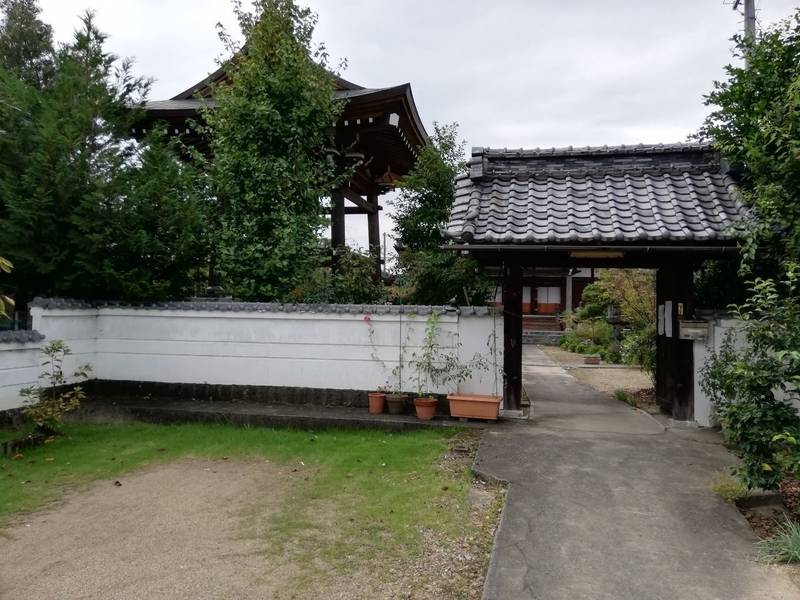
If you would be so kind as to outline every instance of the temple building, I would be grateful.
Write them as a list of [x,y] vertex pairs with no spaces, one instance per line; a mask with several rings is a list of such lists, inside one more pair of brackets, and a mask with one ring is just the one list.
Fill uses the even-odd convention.
[[[413,168],[419,149],[428,143],[428,137],[417,110],[409,83],[383,88],[367,88],[336,76],[334,96],[345,101],[344,111],[335,126],[334,149],[342,152],[341,159],[354,170],[352,176],[345,186],[331,191],[331,241],[334,251],[345,245],[346,215],[366,215],[368,222],[368,242],[371,250],[377,258],[376,277],[381,277],[379,210],[381,212],[380,196],[394,188],[400,179]],[[133,135],[139,137],[155,126],[163,126],[168,135],[185,135],[185,141],[204,149],[205,142],[192,132],[186,121],[200,118],[200,109],[204,104],[213,108],[214,104],[212,93],[215,85],[226,82],[228,75],[223,67],[168,100],[148,101],[145,106],[145,115],[133,131]]]

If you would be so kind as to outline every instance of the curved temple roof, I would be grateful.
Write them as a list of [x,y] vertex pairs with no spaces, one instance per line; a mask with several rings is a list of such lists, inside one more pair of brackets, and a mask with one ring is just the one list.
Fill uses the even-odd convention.
[[[346,148],[355,148],[364,153],[374,177],[381,177],[384,172],[401,176],[406,174],[414,165],[419,147],[428,143],[428,137],[416,106],[409,83],[383,88],[366,88],[334,75],[334,97],[345,101],[345,106],[336,128],[337,145]],[[224,84],[230,79],[224,67],[220,67],[217,71],[168,100],[147,101],[144,106],[144,116],[132,133],[136,135],[142,135],[157,123],[165,124],[165,133],[186,134],[189,141],[203,147],[203,140],[194,139],[186,123],[187,119],[196,118],[204,105],[214,108],[213,85]]]
[[468,174],[458,179],[454,202],[446,229],[447,236],[457,243],[486,246],[504,244],[529,245],[560,244],[587,245],[616,244],[621,245],[666,244],[733,245],[736,237],[736,226],[747,210],[737,197],[734,182],[711,145],[695,143],[521,150],[473,148]]

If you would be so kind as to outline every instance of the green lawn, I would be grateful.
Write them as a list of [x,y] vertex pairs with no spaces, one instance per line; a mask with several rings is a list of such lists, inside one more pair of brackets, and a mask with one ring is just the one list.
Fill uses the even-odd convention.
[[[114,478],[143,465],[190,456],[217,458],[260,457],[306,469],[314,475],[294,486],[284,508],[270,526],[271,539],[295,544],[302,539],[304,553],[322,558],[334,569],[345,556],[380,556],[386,553],[413,556],[422,527],[450,536],[463,535],[469,509],[466,498],[472,475],[467,468],[443,469],[439,460],[456,431],[429,430],[395,434],[369,430],[325,430],[313,432],[288,429],[242,428],[220,425],[171,425],[130,424],[112,425],[67,424],[66,434],[43,446],[25,451],[21,458],[0,458],[0,527],[16,514],[35,509],[97,479]],[[320,526],[320,514],[330,521]]]

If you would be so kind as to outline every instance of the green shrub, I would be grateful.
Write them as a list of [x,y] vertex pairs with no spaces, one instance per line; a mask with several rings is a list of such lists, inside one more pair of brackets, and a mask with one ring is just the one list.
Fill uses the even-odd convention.
[[294,302],[319,303],[338,303],[371,304],[383,302],[385,295],[383,285],[380,281],[375,281],[376,256],[344,247],[338,250],[338,267],[336,271],[326,267],[320,267],[309,274],[290,294],[290,299]]
[[773,537],[762,540],[757,543],[760,559],[768,563],[795,563],[800,562],[800,523],[787,518],[783,524],[778,528],[777,532]]
[[725,435],[733,452],[743,461],[736,473],[749,488],[758,487],[774,490],[783,477],[786,440],[775,438],[785,433],[796,437],[800,427],[800,419],[791,404],[792,400],[800,400],[800,315],[800,266],[791,263],[787,268],[786,280],[782,282],[757,278],[750,286],[750,296],[745,304],[733,309],[741,324],[746,343],[737,348],[732,332],[727,335],[718,353],[712,354],[703,369],[701,387],[712,398]]
[[638,365],[654,379],[656,370],[656,328],[654,324],[651,324],[642,329],[636,330],[628,332],[623,339],[621,345],[621,359],[625,364]]
[[[30,386],[20,390],[20,394],[25,400],[26,405],[23,409],[24,415],[34,423],[38,431],[48,434],[59,433],[63,424],[63,415],[78,408],[80,404],[85,398],[85,394],[80,386],[67,387],[68,381],[63,372],[63,359],[72,352],[62,340],[53,340],[42,348],[41,352],[46,358],[42,364],[46,371],[38,377],[47,385]],[[76,379],[87,379],[92,366],[87,364],[77,368],[72,377]]]
[[725,473],[720,473],[712,480],[709,487],[714,493],[727,503],[733,503],[747,495],[748,491],[746,486],[737,478]]
[[571,351],[581,353],[600,353],[610,345],[613,335],[613,327],[605,321],[599,320],[591,320],[587,321],[578,321],[573,328],[566,331],[560,343],[565,348]]
[[735,468],[736,475],[749,488],[776,489],[783,475],[779,459],[779,453],[783,445],[774,439],[777,432],[792,431],[796,430],[798,418],[795,410],[791,405],[777,401],[757,401],[743,400],[736,402],[724,403],[718,407],[718,414],[726,442],[734,453],[741,459],[741,465]]
[[604,289],[599,283],[595,282],[590,284],[585,287],[582,293],[580,306],[576,312],[577,319],[581,321],[605,316],[610,300],[608,295]]

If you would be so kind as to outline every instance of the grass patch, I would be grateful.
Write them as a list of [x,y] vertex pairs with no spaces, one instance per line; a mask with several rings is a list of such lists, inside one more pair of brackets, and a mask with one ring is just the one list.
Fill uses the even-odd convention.
[[636,399],[630,394],[626,391],[621,389],[617,389],[614,393],[614,398],[619,401],[623,402],[635,408],[637,405]]
[[265,524],[259,524],[255,514],[251,535],[268,535],[275,552],[302,565],[305,577],[312,578],[319,570],[346,570],[349,561],[367,559],[380,560],[387,556],[414,557],[423,529],[433,530],[448,537],[464,536],[468,521],[467,493],[472,477],[469,468],[446,469],[439,462],[456,430],[431,430],[397,433],[368,430],[324,430],[312,432],[288,429],[243,428],[221,425],[67,424],[64,435],[45,445],[25,451],[20,459],[0,458],[0,526],[14,515],[36,509],[98,479],[114,479],[140,466],[184,457],[229,458],[263,457],[308,473],[294,488],[280,513]]
[[725,473],[718,473],[712,480],[709,486],[712,492],[728,503],[734,503],[738,500],[748,495],[748,489],[740,480],[733,476]]
[[785,522],[779,526],[774,536],[757,542],[757,546],[759,553],[759,557],[762,561],[773,564],[782,563],[800,563],[800,523],[786,517]]

